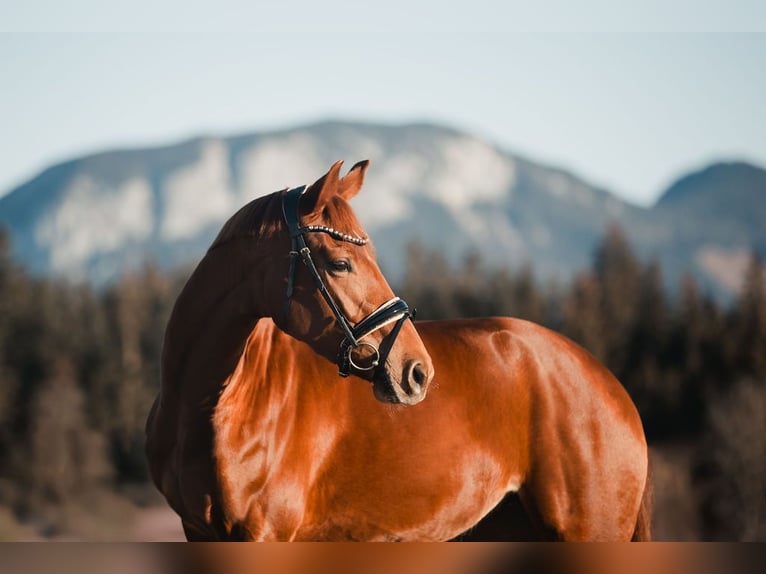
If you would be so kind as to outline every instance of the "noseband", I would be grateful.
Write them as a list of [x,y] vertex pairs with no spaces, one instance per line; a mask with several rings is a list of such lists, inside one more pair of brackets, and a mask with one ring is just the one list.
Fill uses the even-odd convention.
[[[282,206],[284,218],[291,238],[290,260],[285,307],[285,314],[287,318],[294,287],[296,263],[299,256],[308,269],[319,291],[330,308],[344,334],[337,360],[340,376],[347,377],[352,367],[359,371],[369,371],[385,364],[390,351],[405,321],[414,317],[414,313],[403,299],[395,297],[385,302],[355,325],[351,324],[329,292],[314,263],[304,235],[311,232],[325,233],[337,240],[349,242],[360,246],[366,244],[368,240],[342,233],[330,227],[324,226],[301,226],[298,211],[299,202],[307,186],[301,186],[284,192]],[[372,343],[361,340],[372,333],[394,322],[394,327],[382,344],[380,349]],[[371,350],[373,358],[369,366],[359,365],[354,362],[352,355],[354,349],[367,348]]]

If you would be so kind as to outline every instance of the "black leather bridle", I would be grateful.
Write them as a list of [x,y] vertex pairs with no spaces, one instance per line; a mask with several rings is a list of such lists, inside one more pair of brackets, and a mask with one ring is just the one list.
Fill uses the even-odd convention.
[[[284,217],[291,239],[290,259],[285,307],[285,316],[288,316],[290,303],[294,288],[296,262],[299,256],[308,269],[318,289],[334,315],[345,337],[341,343],[337,361],[340,376],[347,377],[350,373],[352,367],[359,371],[369,371],[384,365],[392,347],[405,321],[414,318],[415,310],[411,310],[405,301],[396,296],[389,300],[353,326],[333,298],[323,281],[314,263],[304,237],[310,232],[326,233],[337,240],[353,243],[360,246],[366,244],[369,240],[342,233],[330,227],[313,225],[309,226],[301,226],[298,210],[301,197],[306,190],[306,185],[284,191],[282,207]],[[394,322],[394,327],[382,344],[380,349],[372,343],[361,340],[370,334]],[[369,348],[372,352],[370,365],[360,365],[354,362],[352,355],[353,351],[361,347]]]

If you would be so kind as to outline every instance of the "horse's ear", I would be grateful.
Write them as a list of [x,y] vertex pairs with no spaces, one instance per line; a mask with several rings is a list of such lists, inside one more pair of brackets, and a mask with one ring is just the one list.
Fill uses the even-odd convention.
[[340,180],[339,189],[339,193],[345,200],[349,200],[355,196],[359,191],[363,184],[366,171],[369,165],[369,160],[362,160],[353,166],[346,176],[345,176]]
[[303,195],[300,202],[300,211],[302,215],[307,215],[319,211],[329,202],[332,197],[338,193],[340,181],[339,173],[344,160],[340,160],[333,164],[329,171],[310,186]]

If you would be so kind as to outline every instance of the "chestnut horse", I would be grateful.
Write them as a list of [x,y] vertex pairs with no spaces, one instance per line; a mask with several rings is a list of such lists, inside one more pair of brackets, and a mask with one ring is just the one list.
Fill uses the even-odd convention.
[[[469,530],[481,536],[483,525],[521,524],[530,530],[521,536],[573,540],[625,540],[649,538],[648,452],[640,418],[626,391],[605,367],[571,340],[537,325],[510,317],[412,323],[408,304],[396,298],[376,265],[374,250],[347,202],[361,189],[368,162],[361,162],[340,178],[340,161],[312,186],[272,193],[247,204],[227,222],[179,296],[167,327],[163,349],[161,390],[147,421],[147,457],[154,482],[180,517],[189,540],[450,540]],[[502,501],[512,495],[515,505]]]

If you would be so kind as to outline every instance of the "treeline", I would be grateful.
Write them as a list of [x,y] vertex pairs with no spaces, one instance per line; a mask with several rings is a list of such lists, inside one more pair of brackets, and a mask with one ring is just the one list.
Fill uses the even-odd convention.
[[[83,514],[81,509],[115,502],[104,495],[127,486],[149,482],[143,451],[143,429],[149,407],[159,387],[161,343],[167,318],[183,278],[165,276],[150,266],[100,293],[88,287],[32,277],[11,259],[9,238],[0,228],[0,507],[10,508],[19,520],[32,523],[38,530],[51,535],[68,531]],[[115,512],[115,504],[103,512]]]
[[[478,255],[468,256],[462,265],[451,268],[440,254],[411,245],[404,282],[396,291],[418,307],[419,319],[510,314],[556,328],[584,345],[616,373],[637,403],[653,446],[679,455],[658,456],[658,479],[658,500],[673,491],[669,506],[657,510],[695,524],[685,527],[668,522],[665,535],[729,539],[766,539],[766,292],[762,265],[754,256],[741,295],[729,306],[720,306],[704,295],[689,277],[677,293],[667,296],[659,266],[637,259],[620,230],[611,229],[595,252],[592,266],[568,285],[540,284],[531,265],[512,271],[487,268]],[[159,385],[161,342],[172,305],[188,273],[164,274],[151,266],[128,275],[104,291],[31,277],[11,259],[8,237],[0,231],[0,507],[10,508],[19,520],[36,522],[51,533],[68,529],[76,515],[61,509],[93,505],[96,493],[115,493],[149,486],[143,452],[144,422]],[[684,495],[684,512],[668,511]]]

